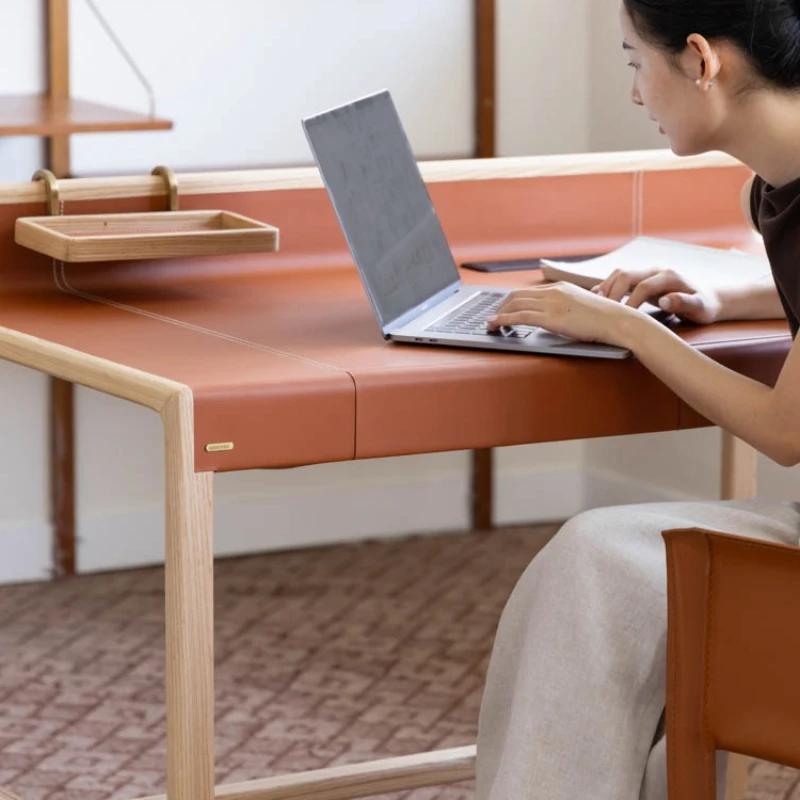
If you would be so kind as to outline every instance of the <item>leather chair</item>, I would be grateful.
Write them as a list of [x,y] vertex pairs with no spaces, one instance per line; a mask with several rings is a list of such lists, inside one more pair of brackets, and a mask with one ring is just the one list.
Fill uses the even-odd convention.
[[800,549],[697,529],[665,531],[668,577],[668,626],[666,719],[668,786],[668,800],[713,800],[716,796],[716,750],[729,751],[800,769]]

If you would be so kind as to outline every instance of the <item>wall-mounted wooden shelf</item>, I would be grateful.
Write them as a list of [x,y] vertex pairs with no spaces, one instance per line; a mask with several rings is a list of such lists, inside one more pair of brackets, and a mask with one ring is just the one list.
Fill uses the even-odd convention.
[[0,95],[0,136],[18,136],[29,135],[46,137],[55,136],[65,136],[78,133],[169,130],[174,126],[171,121],[71,97],[61,98],[44,95]]

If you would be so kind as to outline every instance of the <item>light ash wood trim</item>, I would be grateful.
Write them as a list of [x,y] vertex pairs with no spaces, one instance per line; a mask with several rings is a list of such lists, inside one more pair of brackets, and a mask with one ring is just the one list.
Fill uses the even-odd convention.
[[724,430],[722,436],[721,491],[721,500],[747,499],[755,498],[757,491],[757,451],[748,444]]
[[166,455],[165,577],[167,757],[167,792],[170,800],[212,800],[214,791],[214,678],[213,473],[195,473],[193,398],[188,388],[170,396],[162,410]]
[[0,358],[37,370],[46,374],[100,391],[161,412],[169,399],[177,393],[191,391],[182,384],[162,378],[26,334],[0,327]]
[[[364,763],[278,776],[262,780],[218,786],[214,793],[215,800],[349,800],[432,786],[437,786],[474,778],[476,748],[471,746]],[[166,795],[162,795],[141,800],[167,800]]]
[[728,755],[728,762],[726,776],[726,791],[725,796],[726,800],[746,800],[749,795],[749,780],[750,764],[754,760],[746,756],[732,753]]
[[[427,183],[483,180],[627,173],[737,166],[740,162],[719,152],[681,159],[667,150],[529,157],[420,162],[420,168]],[[177,174],[180,195],[193,195],[319,188],[323,185],[316,167]],[[147,175],[60,180],[61,198],[65,201],[164,196],[165,190],[162,178]],[[45,202],[44,187],[36,182],[0,184],[0,204]]]

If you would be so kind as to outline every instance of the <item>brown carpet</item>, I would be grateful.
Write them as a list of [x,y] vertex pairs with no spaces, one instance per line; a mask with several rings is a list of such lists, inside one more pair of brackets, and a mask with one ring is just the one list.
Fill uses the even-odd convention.
[[[518,575],[555,529],[551,527],[351,545],[222,561],[217,564],[217,782],[230,783],[274,774],[474,743],[483,679],[496,622]],[[81,577],[68,582],[0,588],[0,783],[28,800],[126,800],[164,791],[163,572],[159,569]],[[752,775],[753,800],[800,800],[796,772],[758,763]],[[468,785],[398,794],[416,800],[472,800],[472,790]]]

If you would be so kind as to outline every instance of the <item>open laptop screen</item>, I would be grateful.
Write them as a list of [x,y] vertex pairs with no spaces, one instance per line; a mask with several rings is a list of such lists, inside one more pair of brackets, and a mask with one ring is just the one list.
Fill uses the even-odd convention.
[[390,94],[384,91],[304,120],[305,131],[351,251],[379,320],[383,328],[459,280],[458,272]]

